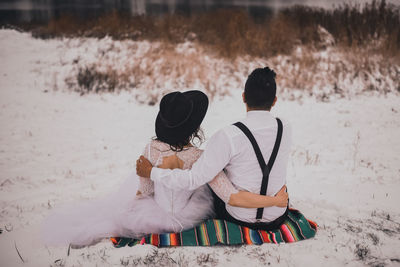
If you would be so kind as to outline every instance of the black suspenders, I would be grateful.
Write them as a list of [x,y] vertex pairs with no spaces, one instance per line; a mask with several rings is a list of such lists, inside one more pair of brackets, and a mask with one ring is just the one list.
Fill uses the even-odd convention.
[[[282,135],[283,128],[281,120],[278,118],[276,118],[278,125],[278,130],[274,147],[267,165],[265,162],[260,149],[254,137],[250,131],[243,123],[239,122],[232,125],[234,125],[244,132],[244,133],[248,138],[252,145],[257,157],[260,166],[263,174],[263,177],[261,186],[260,195],[266,195],[267,190],[270,171],[272,168],[278,152],[280,146]],[[258,208],[256,218],[258,220],[262,218],[263,214],[264,208]]]

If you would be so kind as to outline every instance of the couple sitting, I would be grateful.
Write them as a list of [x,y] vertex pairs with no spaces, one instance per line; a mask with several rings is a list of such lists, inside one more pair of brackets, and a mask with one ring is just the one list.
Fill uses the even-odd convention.
[[63,244],[88,245],[102,238],[116,236],[132,237],[137,238],[150,233],[177,232],[191,228],[209,218],[216,217],[255,229],[275,229],[285,220],[287,213],[288,196],[286,192],[286,170],[291,141],[290,128],[271,115],[269,111],[276,101],[276,92],[275,73],[268,68],[254,70],[246,81],[243,99],[247,109],[247,117],[240,122],[222,129],[211,137],[204,152],[194,146],[193,141],[197,138],[203,141],[200,126],[208,107],[208,97],[200,91],[176,92],[165,95],[160,102],[160,109],[155,123],[157,138],[146,146],[144,153],[137,162],[137,175],[128,178],[117,193],[107,198],[67,209],[55,211],[45,221],[44,234],[46,242],[50,244]]

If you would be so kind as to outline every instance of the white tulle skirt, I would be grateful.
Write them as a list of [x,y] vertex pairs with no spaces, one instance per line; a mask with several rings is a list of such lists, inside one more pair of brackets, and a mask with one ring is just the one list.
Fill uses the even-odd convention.
[[183,210],[177,214],[172,215],[161,208],[155,201],[153,197],[148,197],[140,199],[135,198],[138,182],[137,174],[133,174],[127,178],[118,191],[104,198],[59,208],[55,208],[45,220],[42,225],[42,235],[44,243],[48,245],[90,245],[103,238],[119,236],[139,238],[146,234],[155,233],[177,232],[191,228],[214,215],[213,210],[213,200],[210,191],[206,185],[203,186],[196,190]]

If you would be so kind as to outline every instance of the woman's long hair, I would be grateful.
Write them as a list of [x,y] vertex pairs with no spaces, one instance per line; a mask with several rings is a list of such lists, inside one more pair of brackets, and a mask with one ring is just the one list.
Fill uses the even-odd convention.
[[[169,144],[172,151],[179,152],[184,150],[185,146],[191,145],[199,147],[204,141],[204,135],[203,131],[200,127],[196,129],[190,136],[183,140],[181,140],[175,143],[167,143]],[[160,140],[157,138],[155,138],[155,140]]]

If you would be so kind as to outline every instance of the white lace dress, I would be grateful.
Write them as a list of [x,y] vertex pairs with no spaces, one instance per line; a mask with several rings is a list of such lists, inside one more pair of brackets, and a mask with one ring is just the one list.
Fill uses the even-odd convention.
[[[146,234],[154,233],[177,232],[191,228],[214,215],[213,208],[213,200],[209,188],[205,185],[193,191],[179,190],[172,190],[150,180],[133,174],[125,180],[117,192],[106,197],[68,207],[55,208],[42,224],[42,235],[45,243],[51,245],[89,245],[100,239],[115,236],[119,236],[139,238]],[[194,146],[179,152],[173,152],[168,145],[158,141],[153,141],[146,146],[144,155],[156,166],[162,163],[162,158],[175,154],[184,162],[184,169],[191,168],[192,164],[200,157],[202,151]],[[230,194],[238,192],[222,171],[210,184],[211,188],[225,202],[229,201]],[[138,189],[142,194],[135,196]]]

